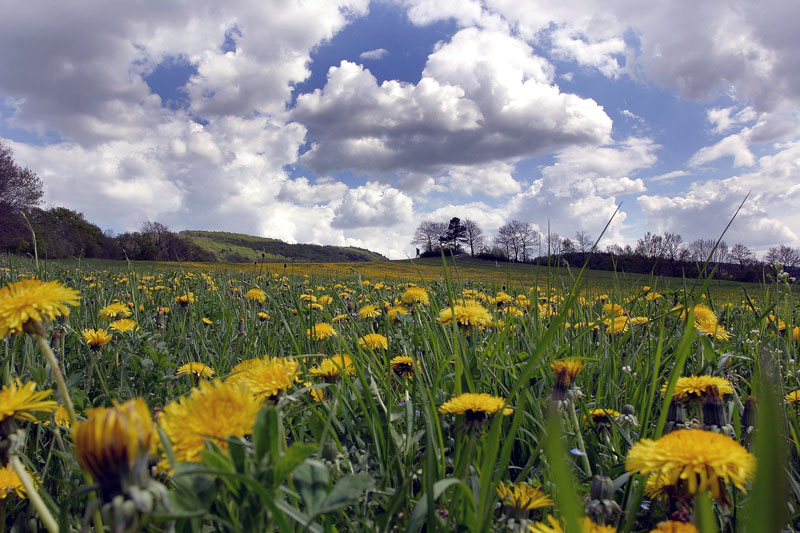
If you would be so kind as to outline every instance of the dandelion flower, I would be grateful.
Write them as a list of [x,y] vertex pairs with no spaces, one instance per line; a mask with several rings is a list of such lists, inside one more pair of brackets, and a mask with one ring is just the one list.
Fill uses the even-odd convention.
[[168,437],[177,460],[181,462],[200,462],[200,451],[204,449],[203,439],[214,439],[224,449],[228,448],[225,439],[232,437],[240,437],[250,434],[262,402],[251,393],[242,381],[234,382],[201,381],[198,388],[193,389],[190,396],[184,396],[164,407],[159,418],[159,423]]
[[114,321],[109,324],[109,328],[121,332],[126,332],[134,330],[138,328],[138,325],[136,321],[129,319],[123,319]]
[[618,335],[627,331],[628,331],[630,321],[627,316],[619,316],[617,317],[604,320],[604,324],[606,325],[606,333],[613,336]]
[[197,302],[193,292],[186,293],[188,294],[175,297],[174,301],[184,307],[189,306],[187,304]]
[[56,425],[59,426],[68,428],[71,426],[69,417],[68,413],[66,409],[63,405],[59,405],[54,414],[55,420]]
[[390,308],[387,312],[388,317],[391,322],[396,322],[398,319],[398,315],[405,315],[405,316],[409,315],[409,312],[404,306],[400,305],[398,306],[394,306]]
[[356,372],[350,355],[346,354],[335,354],[332,356],[324,359],[317,365],[308,370],[308,374],[314,377],[322,378],[329,382],[337,381],[342,374],[352,375]]
[[34,381],[23,384],[18,378],[0,391],[0,423],[11,418],[32,422],[36,420],[32,413],[37,412],[54,412],[57,407],[57,402],[45,399],[51,394],[52,390],[35,391],[37,385]]
[[79,291],[69,288],[56,281],[48,282],[33,279],[19,281],[8,285],[0,289],[0,338],[22,331],[24,326],[31,321],[38,323],[47,318],[52,320],[62,315],[69,316],[69,305],[79,305]]
[[440,406],[439,411],[440,414],[453,414],[466,415],[468,420],[472,420],[477,419],[482,420],[504,408],[506,401],[504,397],[496,397],[486,393],[463,393],[450,399]]
[[99,328],[97,330],[89,329],[82,330],[82,335],[86,344],[90,346],[92,350],[97,350],[106,344],[112,339],[112,335],[103,329]]
[[[528,531],[531,533],[564,533],[565,529],[558,520],[551,515],[547,515],[547,524],[543,522],[537,522],[529,527]],[[585,517],[580,520],[581,533],[616,533],[616,527],[605,525],[600,525],[593,522],[588,518]]]
[[800,403],[800,390],[795,390],[785,395],[785,401],[791,404],[795,404]]
[[429,296],[426,290],[422,287],[412,286],[405,290],[401,297],[401,303],[408,305],[420,304],[425,306],[429,305]]
[[307,330],[307,336],[310,338],[315,339],[319,341],[323,341],[333,337],[336,337],[338,334],[331,324],[322,322],[324,323],[317,323],[311,328]]
[[20,498],[24,498],[26,494],[25,489],[16,471],[12,470],[10,463],[0,469],[0,500],[6,499],[9,494],[14,493]]
[[709,431],[684,429],[672,432],[656,440],[644,439],[635,444],[628,453],[626,464],[626,470],[644,474],[659,473],[669,485],[677,486],[680,482],[688,494],[695,494],[708,490],[716,500],[723,498],[724,492],[723,482],[730,482],[742,490],[754,474],[756,461],[754,456],[730,437]]
[[256,288],[252,288],[246,292],[245,297],[248,301],[252,301],[261,304],[265,302],[266,298],[266,294],[263,290]]
[[500,481],[497,488],[497,493],[503,507],[511,512],[508,514],[526,513],[541,508],[550,507],[554,504],[552,499],[538,488],[523,482],[507,485]]
[[698,533],[697,527],[690,523],[670,520],[668,521],[660,522],[655,528],[650,531],[650,533]]
[[381,310],[377,306],[372,304],[368,304],[360,308],[358,313],[360,319],[370,319],[379,317],[381,314]]
[[129,474],[136,478],[138,472],[147,469],[154,426],[148,407],[141,397],[109,408],[95,408],[87,411],[87,420],[76,422],[73,431],[77,459],[83,469],[90,473],[100,485],[104,498],[107,502],[111,496],[122,492]]
[[193,375],[199,378],[209,378],[213,376],[215,372],[211,367],[199,362],[190,362],[179,367],[176,371],[176,375]]
[[363,349],[371,349],[375,350],[380,349],[388,349],[388,339],[384,335],[376,333],[368,334],[360,338],[358,341],[359,346]]
[[466,300],[453,306],[442,309],[437,322],[441,325],[448,325],[452,323],[454,318],[459,326],[467,328],[474,327],[484,328],[489,327],[493,324],[492,314],[475,300]]
[[99,318],[106,321],[111,321],[128,317],[132,314],[130,310],[124,303],[116,302],[99,309],[98,314]]
[[412,357],[403,355],[404,356],[396,356],[390,360],[390,367],[399,377],[409,378],[413,377],[414,371],[414,363]]
[[578,374],[583,370],[584,366],[580,360],[574,359],[555,360],[550,364],[557,377],[557,381],[568,387]]
[[[702,375],[704,376],[690,376],[678,378],[672,398],[683,400],[705,397],[708,386],[716,387],[720,395],[731,394],[734,392],[732,385],[727,379],[714,376]],[[665,394],[667,390],[668,384],[664,384],[660,393]]]
[[610,419],[618,419],[622,414],[612,409],[594,409],[589,412],[589,416],[586,420],[587,424],[595,425],[596,426],[611,425]]
[[609,303],[603,305],[602,310],[602,314],[605,316],[617,317],[626,314],[624,309],[621,305]]
[[214,322],[210,319],[206,317],[203,317],[202,319],[202,323],[207,326],[209,325],[213,325]]
[[293,358],[265,358],[263,359],[252,359],[241,363],[232,369],[232,375],[228,381],[235,382],[239,380],[246,382],[248,389],[261,400],[274,400],[280,392],[291,388],[298,374],[298,361]]

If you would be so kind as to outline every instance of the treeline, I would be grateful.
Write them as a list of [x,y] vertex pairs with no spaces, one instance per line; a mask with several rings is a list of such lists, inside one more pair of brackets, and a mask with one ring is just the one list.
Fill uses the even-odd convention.
[[114,259],[180,261],[215,261],[215,256],[196,245],[188,239],[170,231],[163,224],[146,222],[138,232],[128,232],[117,235],[102,231],[98,226],[87,221],[82,213],[61,207],[46,209],[33,207],[24,211],[0,208],[0,251],[19,255],[34,254],[34,233],[37,254],[41,257],[54,259],[76,257]]
[[420,257],[440,255],[443,249],[447,254],[468,254],[474,257],[499,261],[521,262],[541,265],[566,263],[573,267],[581,267],[588,259],[588,268],[600,270],[618,270],[626,272],[673,276],[697,277],[704,268],[707,274],[713,269],[717,278],[741,281],[759,281],[774,274],[778,265],[793,276],[800,277],[800,249],[782,245],[771,247],[761,261],[745,244],[737,243],[731,247],[724,241],[717,242],[711,239],[697,239],[686,243],[677,233],[653,234],[649,232],[637,241],[636,247],[615,245],[593,250],[595,239],[585,231],[577,231],[571,239],[555,233],[543,234],[529,223],[513,220],[500,227],[496,235],[488,235],[475,222],[454,217],[449,222],[423,221],[417,228],[412,243],[418,245],[417,252]]

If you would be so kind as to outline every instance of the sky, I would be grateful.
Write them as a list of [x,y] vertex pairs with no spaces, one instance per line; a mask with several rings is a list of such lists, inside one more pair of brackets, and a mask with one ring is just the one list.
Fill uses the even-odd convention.
[[800,69],[800,3],[788,0],[633,1],[521,0],[213,0],[113,2],[94,0],[67,2],[0,0],[0,141],[13,147],[15,160],[43,178],[46,204],[76,209],[102,228],[119,232],[139,229],[144,220],[159,221],[174,230],[195,229],[231,231],[306,243],[358,246],[395,258],[414,257],[413,232],[422,220],[474,219],[489,235],[513,218],[568,237],[581,230],[597,237],[617,210],[600,244],[633,244],[646,232],[678,232],[685,241],[719,237],[743,199],[748,198],[724,238],[729,244],[742,243],[761,254],[774,245],[800,246]]

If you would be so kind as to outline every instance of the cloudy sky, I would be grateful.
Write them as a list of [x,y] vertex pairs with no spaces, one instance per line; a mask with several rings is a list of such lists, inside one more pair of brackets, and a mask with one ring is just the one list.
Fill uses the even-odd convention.
[[623,205],[604,242],[632,243],[646,231],[676,231],[686,239],[718,236],[748,191],[751,196],[725,239],[760,251],[779,243],[800,247],[800,32],[800,3],[787,0],[675,0],[648,2],[637,0],[402,0],[106,1],[0,0],[0,139],[13,147],[18,162],[33,169],[45,182],[47,203],[81,210],[92,223],[118,231],[137,229],[144,220],[157,220],[175,229],[227,230],[303,242],[362,246],[398,259],[414,253],[409,239],[421,219],[472,218],[490,233],[513,217],[568,236],[582,229],[596,236],[619,204]]

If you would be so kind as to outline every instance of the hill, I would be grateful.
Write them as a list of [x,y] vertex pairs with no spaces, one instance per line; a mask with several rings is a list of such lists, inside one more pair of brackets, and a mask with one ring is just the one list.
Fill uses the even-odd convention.
[[382,261],[388,259],[382,255],[362,248],[351,247],[326,246],[311,244],[290,244],[280,240],[226,232],[186,230],[178,233],[199,247],[213,254],[220,262],[242,262],[259,261],[264,260],[270,262],[347,262]]

